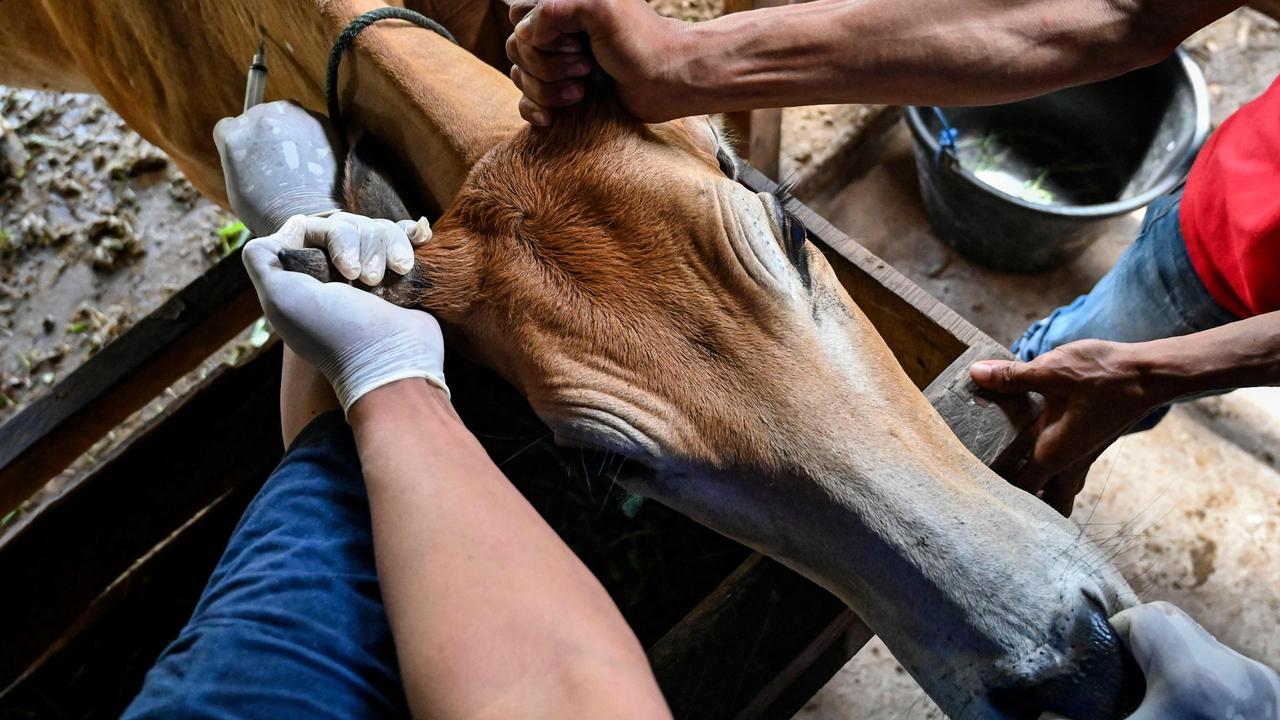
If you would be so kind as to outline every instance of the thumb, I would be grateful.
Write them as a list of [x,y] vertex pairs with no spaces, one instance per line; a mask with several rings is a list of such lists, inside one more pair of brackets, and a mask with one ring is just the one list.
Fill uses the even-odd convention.
[[252,281],[261,295],[276,279],[286,272],[279,259],[280,252],[285,249],[296,249],[302,247],[308,219],[304,216],[294,216],[275,234],[249,241],[242,250],[242,260]]
[[980,361],[970,367],[970,375],[974,382],[983,388],[1004,393],[1014,393],[1034,390],[1034,372],[1024,363],[1009,361]]

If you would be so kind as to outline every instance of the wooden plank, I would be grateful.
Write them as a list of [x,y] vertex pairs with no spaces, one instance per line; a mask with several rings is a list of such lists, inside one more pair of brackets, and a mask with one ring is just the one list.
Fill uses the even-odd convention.
[[862,638],[859,648],[872,634],[837,598],[772,560],[755,553],[701,603],[647,651],[652,665],[674,717],[703,719],[755,717],[780,696],[812,663],[845,633]]
[[1028,448],[1029,430],[1043,409],[1043,400],[1038,394],[1005,395],[982,390],[970,379],[969,368],[973,363],[987,359],[1010,360],[1014,357],[1003,347],[992,341],[973,346],[959,357],[925,389],[925,395],[966,447],[985,464],[1003,474],[1012,471]]
[[230,488],[149,551],[102,592],[21,678],[0,691],[0,717],[118,717],[139,689],[143,677],[161,651],[182,629],[225,547],[227,539],[254,494],[255,482]]
[[194,368],[262,314],[238,252],[222,260],[71,373],[49,391],[0,427],[0,516],[4,516],[71,463],[101,437]]
[[88,606],[138,559],[230,489],[261,482],[282,453],[278,424],[280,348],[277,344],[239,368],[222,367],[181,400],[168,407],[129,442],[109,455],[99,466],[0,546],[0,574],[6,587],[22,590],[0,593],[0,618],[6,618],[4,653],[0,653],[0,688],[26,673],[53,646]]

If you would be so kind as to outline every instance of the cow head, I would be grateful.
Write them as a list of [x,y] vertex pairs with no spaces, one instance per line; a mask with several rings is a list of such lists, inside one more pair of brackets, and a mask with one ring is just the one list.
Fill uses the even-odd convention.
[[559,441],[614,451],[647,465],[651,473],[632,487],[795,568],[842,598],[876,631],[935,700],[955,716],[1012,716],[1045,709],[1088,718],[1117,716],[1136,672],[1105,618],[1134,601],[1131,590],[1080,530],[1031,496],[1005,483],[966,451],[907,377],[799,224],[773,195],[753,193],[735,181],[733,157],[715,125],[703,117],[647,127],[603,105],[566,114],[550,129],[525,128],[492,149],[475,165],[419,258],[406,303],[435,312],[460,347],[519,387]]

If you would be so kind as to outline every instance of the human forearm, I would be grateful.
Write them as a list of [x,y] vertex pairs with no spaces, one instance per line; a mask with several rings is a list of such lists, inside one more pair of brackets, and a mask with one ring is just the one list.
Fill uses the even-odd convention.
[[1154,405],[1203,393],[1246,387],[1280,384],[1280,310],[1202,332],[1127,346],[1128,363],[1140,377]]
[[423,717],[663,717],[667,713],[639,645],[603,589],[485,455],[482,448],[464,428],[442,393],[422,381],[406,381],[372,392],[353,405],[350,415],[369,491],[379,576],[412,709]]
[[1027,97],[1069,85],[1105,78],[1158,60],[1186,36],[1240,4],[1231,0],[1180,0],[1164,3],[1111,0],[1032,0],[1015,4],[999,0],[960,0],[941,6],[930,0],[821,0],[730,15],[686,28],[668,71],[688,89],[682,114],[839,102],[873,102],[903,104],[985,104]]

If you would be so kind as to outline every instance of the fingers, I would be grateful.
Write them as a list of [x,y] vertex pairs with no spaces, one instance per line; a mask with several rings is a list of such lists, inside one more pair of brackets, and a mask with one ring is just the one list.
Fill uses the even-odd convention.
[[583,29],[575,18],[577,3],[573,0],[522,0],[512,4],[510,15],[516,29],[506,42],[506,53],[512,63],[511,78],[524,95],[520,104],[521,116],[531,124],[543,126],[551,123],[551,109],[574,104],[585,96],[586,88],[582,80],[592,72],[594,65],[586,50],[586,42],[580,34]]
[[524,120],[535,126],[547,126],[551,123],[549,110],[535,103],[526,96],[522,96],[519,102],[518,107],[520,114]]
[[1083,488],[1087,475],[1092,463],[1091,461],[1076,466],[1056,476],[1046,485],[1042,497],[1052,508],[1065,517],[1070,517],[1074,508],[1074,500]]
[[285,247],[277,241],[273,235],[263,238],[259,238],[249,241],[244,247],[242,254],[242,260],[251,279],[256,287],[260,289],[265,288],[272,273],[284,271],[277,256]]
[[361,252],[362,240],[360,228],[356,223],[342,220],[339,216],[344,214],[340,213],[328,218],[312,217],[303,217],[303,226],[305,230],[303,246],[325,248],[331,262],[341,275],[348,280],[354,280],[359,277],[361,270]]
[[[532,3],[523,0],[512,6],[510,15],[515,25],[513,34],[520,42],[546,50],[551,50],[560,47],[570,47],[572,41],[566,41],[562,36],[581,32],[586,29],[580,26],[576,18],[579,3],[575,0],[544,0]],[[581,45],[571,45],[576,48],[570,52],[581,52]]]
[[1015,393],[1033,391],[1043,392],[1047,377],[1041,369],[1033,364],[1009,361],[988,360],[976,363],[970,367],[970,375],[974,382],[983,388],[1004,393]]
[[431,240],[432,236],[432,230],[428,221],[425,217],[421,217],[416,222],[406,220],[397,222],[397,224],[405,234],[413,247],[421,247]]
[[324,248],[340,274],[348,280],[357,280],[371,286],[382,283],[387,268],[401,275],[408,273],[414,265],[413,247],[430,240],[430,227],[425,218],[413,223],[398,224],[384,219],[375,219],[349,213],[337,213],[327,218],[307,217],[302,219],[305,229],[303,245]]
[[506,45],[506,53],[509,60],[524,72],[544,82],[552,82],[585,77],[590,74],[592,67],[591,58],[580,52],[545,51],[519,43],[514,36],[509,36]]
[[557,108],[573,104],[581,100],[585,94],[585,84],[578,80],[564,80],[553,82],[546,82],[526,73],[517,65],[513,65],[510,74],[511,79],[527,98],[544,108]]

